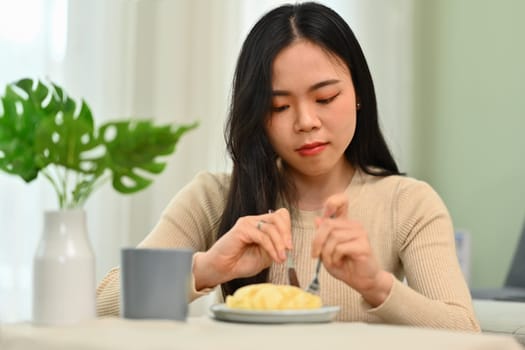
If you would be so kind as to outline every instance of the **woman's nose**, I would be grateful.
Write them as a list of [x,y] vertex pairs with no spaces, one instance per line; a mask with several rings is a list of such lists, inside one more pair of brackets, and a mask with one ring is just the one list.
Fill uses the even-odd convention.
[[320,128],[321,124],[321,121],[314,106],[304,104],[297,107],[294,128],[296,132],[308,132],[312,130]]

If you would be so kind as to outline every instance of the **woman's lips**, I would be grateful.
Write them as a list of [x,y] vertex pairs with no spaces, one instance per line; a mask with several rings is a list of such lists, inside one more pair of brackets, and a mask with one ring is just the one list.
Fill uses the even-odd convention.
[[322,152],[326,147],[328,143],[324,143],[316,142],[317,143],[305,144],[303,145],[299,148],[295,150],[301,155],[304,156],[313,156],[318,154]]

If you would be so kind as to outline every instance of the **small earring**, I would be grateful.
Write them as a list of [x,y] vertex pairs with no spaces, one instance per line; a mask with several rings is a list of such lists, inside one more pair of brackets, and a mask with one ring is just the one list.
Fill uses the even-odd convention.
[[278,156],[276,159],[276,166],[279,170],[282,169],[282,158]]
[[358,101],[356,104],[356,109],[359,110],[360,110],[361,106],[360,102]]

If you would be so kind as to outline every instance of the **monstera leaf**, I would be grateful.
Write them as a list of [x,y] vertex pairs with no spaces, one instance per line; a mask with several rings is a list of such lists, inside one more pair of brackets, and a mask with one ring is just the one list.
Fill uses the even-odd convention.
[[[37,154],[34,146],[37,130],[41,122],[51,119],[56,112],[54,102],[57,96],[51,93],[49,87],[39,82],[33,89],[33,82],[27,78],[6,86],[5,95],[1,98],[0,125],[0,169],[12,174],[21,176],[26,182],[30,182],[37,177],[40,167],[36,160]],[[46,105],[44,102],[49,96],[49,100]]]
[[102,166],[111,170],[113,187],[121,193],[130,193],[138,191],[148,186],[152,181],[139,174],[136,170],[141,170],[155,174],[161,173],[164,169],[166,164],[156,160],[159,155],[167,155],[174,152],[176,143],[183,134],[196,125],[184,125],[175,130],[170,126],[155,127],[151,121],[135,121],[129,122],[122,121],[107,123],[100,128],[100,142],[105,144],[107,152],[105,156],[101,161]]
[[7,85],[4,96],[0,97],[0,169],[10,174],[17,175],[27,182],[33,181],[40,173],[51,182],[57,194],[60,208],[72,208],[82,206],[94,190],[107,181],[111,180],[114,189],[122,193],[133,193],[144,189],[154,180],[145,174],[160,174],[167,164],[158,158],[172,154],[180,138],[187,132],[197,127],[198,123],[174,125],[156,125],[150,120],[135,120],[127,119],[109,122],[96,129],[90,108],[83,99],[79,104],[69,97],[61,87],[53,83],[29,79],[23,79]]

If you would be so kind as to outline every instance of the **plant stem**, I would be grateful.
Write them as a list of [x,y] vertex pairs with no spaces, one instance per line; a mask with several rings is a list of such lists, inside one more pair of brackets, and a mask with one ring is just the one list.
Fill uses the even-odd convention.
[[103,175],[99,175],[92,178],[89,182],[93,184],[89,187],[89,190],[84,193],[82,197],[79,198],[77,202],[78,206],[82,206],[92,193],[96,191],[97,189],[101,187],[111,179],[111,176],[107,176],[101,177]]
[[61,194],[60,188],[59,187],[57,183],[54,179],[52,175],[45,169],[42,169],[41,171],[44,176],[50,181],[58,197],[59,204],[59,208],[63,208],[63,197]]
[[68,198],[67,181],[67,169],[65,168],[63,168],[61,179],[62,186],[65,205],[66,209],[68,206],[68,202],[69,202]]
[[64,194],[66,198],[66,207],[71,208],[69,204],[71,202],[70,200],[71,194],[68,192],[70,192],[68,189],[68,181],[70,172],[69,172],[67,168],[64,168]]
[[96,190],[101,187],[111,179],[111,176],[108,175],[104,177],[99,177],[99,178],[95,180],[93,187],[91,191],[92,192]]

